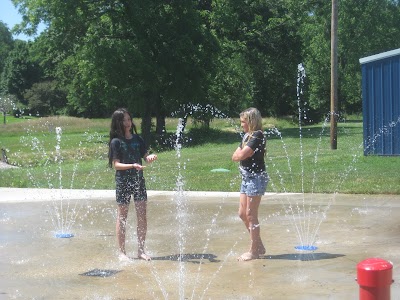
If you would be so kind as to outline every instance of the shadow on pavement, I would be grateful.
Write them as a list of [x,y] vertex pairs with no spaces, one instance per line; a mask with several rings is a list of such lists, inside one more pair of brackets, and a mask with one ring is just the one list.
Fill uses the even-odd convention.
[[270,255],[266,255],[262,257],[260,257],[260,259],[264,259],[285,260],[291,260],[310,261],[314,261],[328,259],[334,259],[336,258],[346,256],[342,254],[318,253],[293,253],[295,254],[290,254]]
[[201,263],[202,260],[207,260],[210,262],[220,262],[220,260],[216,260],[217,256],[213,254],[198,254],[195,253],[191,254],[180,254],[170,255],[158,257],[152,257],[152,260],[166,260],[184,262],[189,262],[197,264]]

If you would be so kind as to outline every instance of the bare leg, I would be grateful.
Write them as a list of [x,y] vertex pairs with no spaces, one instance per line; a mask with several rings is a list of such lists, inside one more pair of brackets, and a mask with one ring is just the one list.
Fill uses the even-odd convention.
[[261,196],[255,196],[249,197],[244,194],[241,194],[240,199],[239,216],[243,221],[250,234],[251,242],[250,250],[239,257],[238,260],[245,261],[258,258],[260,254],[265,254],[265,248],[262,242],[260,235],[260,229],[258,217],[258,210],[261,200]]
[[248,206],[247,217],[249,225],[249,228],[251,240],[251,245],[250,252],[256,256],[258,257],[261,245],[263,247],[260,235],[260,227],[258,217],[258,210],[261,199],[261,196],[253,196],[251,197],[247,197]]
[[151,261],[151,257],[146,254],[145,251],[145,242],[147,230],[147,202],[145,201],[135,201],[135,205],[137,217],[137,227],[138,249],[138,258],[143,259],[147,261]]
[[239,216],[243,222],[247,230],[249,231],[249,225],[247,217],[247,195],[242,193],[241,192],[240,196],[239,213],[238,211]]
[[[248,206],[249,200],[246,194],[240,194],[240,195],[239,216],[242,220],[245,226],[249,233],[250,233],[250,226],[248,216]],[[261,237],[260,239],[259,237],[258,246],[258,254],[262,255],[265,254],[265,248],[262,242]],[[255,210],[256,208],[257,224],[258,222],[258,209],[261,198],[261,196],[259,196],[258,204],[256,205]],[[258,230],[258,236],[260,237],[259,232],[261,230]],[[254,208],[252,211],[254,212]]]
[[125,256],[126,257],[125,243],[126,229],[126,223],[129,207],[129,205],[118,205],[117,214],[116,227],[116,231],[117,239],[121,256],[123,257]]

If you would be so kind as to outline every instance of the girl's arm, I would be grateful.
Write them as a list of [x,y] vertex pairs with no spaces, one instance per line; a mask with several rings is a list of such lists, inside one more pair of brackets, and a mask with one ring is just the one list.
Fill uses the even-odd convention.
[[137,170],[142,170],[146,167],[136,163],[132,164],[128,164],[122,163],[119,161],[121,160],[115,159],[113,161],[113,166],[115,170],[127,170],[135,168]]
[[254,154],[254,150],[252,150],[249,146],[245,146],[243,149],[239,147],[236,150],[233,154],[232,156],[232,160],[236,162],[238,162],[246,159],[250,157]]

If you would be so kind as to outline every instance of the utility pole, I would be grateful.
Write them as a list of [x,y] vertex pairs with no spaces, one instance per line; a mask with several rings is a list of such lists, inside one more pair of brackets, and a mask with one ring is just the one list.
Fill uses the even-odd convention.
[[337,113],[338,105],[338,70],[337,37],[338,8],[338,0],[332,0],[332,6],[331,29],[331,85],[330,108],[330,141],[332,151],[337,149],[337,125],[338,111]]

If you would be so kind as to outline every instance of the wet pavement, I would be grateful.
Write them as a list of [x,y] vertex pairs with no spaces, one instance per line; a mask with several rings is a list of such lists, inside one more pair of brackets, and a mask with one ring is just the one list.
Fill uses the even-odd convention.
[[[0,299],[292,299],[358,299],[357,264],[365,259],[377,257],[393,263],[393,283],[390,288],[392,299],[400,299],[400,195],[284,194],[269,193],[263,197],[259,212],[262,238],[267,249],[266,255],[250,262],[238,262],[236,258],[249,248],[249,235],[237,215],[238,193],[182,193],[149,191],[147,253],[153,257],[151,262],[135,259],[129,262],[122,262],[118,259],[115,232],[116,205],[114,199],[114,191],[84,190],[49,190],[0,188]],[[128,218],[127,249],[129,255],[134,256],[136,252],[136,220],[132,204]],[[70,227],[71,238],[55,238],[61,226]],[[295,246],[311,244],[318,248],[314,251],[297,251]]]

